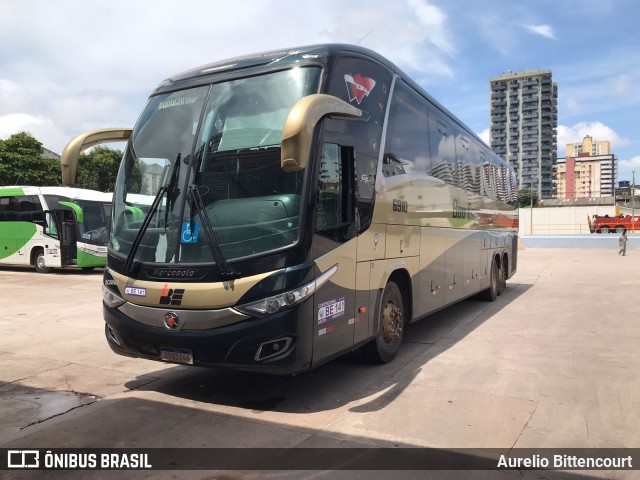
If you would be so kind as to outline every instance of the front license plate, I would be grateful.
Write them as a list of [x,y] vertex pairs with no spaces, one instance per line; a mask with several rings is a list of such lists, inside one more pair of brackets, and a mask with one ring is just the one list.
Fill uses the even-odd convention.
[[174,362],[193,365],[193,355],[191,350],[185,349],[160,349],[160,354],[161,360],[170,362]]

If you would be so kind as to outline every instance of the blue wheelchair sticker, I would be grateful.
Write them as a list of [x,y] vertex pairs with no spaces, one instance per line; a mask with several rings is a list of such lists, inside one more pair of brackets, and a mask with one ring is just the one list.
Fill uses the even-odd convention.
[[192,233],[191,229],[192,223],[190,222],[182,222],[181,241],[182,244],[194,244],[198,242],[198,237],[200,228],[200,224],[197,222],[194,223],[194,230]]

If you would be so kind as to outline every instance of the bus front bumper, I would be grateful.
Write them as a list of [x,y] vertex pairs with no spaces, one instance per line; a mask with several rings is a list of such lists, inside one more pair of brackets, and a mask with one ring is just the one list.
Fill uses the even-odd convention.
[[[106,338],[111,349],[117,354],[146,359],[174,363],[188,363],[179,359],[186,359],[195,366],[232,368],[281,375],[295,374],[309,369],[311,364],[311,343],[312,316],[305,311],[310,301],[293,308],[264,318],[253,318],[222,327],[207,329],[175,331],[143,324],[128,317],[118,310],[103,304]],[[167,352],[182,352],[183,356],[174,356],[167,360]]]

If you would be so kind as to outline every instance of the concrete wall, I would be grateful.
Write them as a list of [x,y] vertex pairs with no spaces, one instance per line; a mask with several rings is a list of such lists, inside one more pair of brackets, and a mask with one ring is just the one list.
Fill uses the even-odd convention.
[[[594,234],[592,235],[552,235],[524,236],[520,238],[520,248],[561,248],[594,249],[605,249],[617,252],[619,249],[618,241],[619,235],[615,234],[605,235],[600,235]],[[627,250],[632,251],[640,249],[640,234],[628,234]]]
[[534,235],[560,235],[583,234],[590,234],[587,220],[588,216],[599,215],[615,216],[615,206],[605,206],[567,207],[532,208],[523,208],[519,209],[519,224],[520,228],[519,233],[520,237]]

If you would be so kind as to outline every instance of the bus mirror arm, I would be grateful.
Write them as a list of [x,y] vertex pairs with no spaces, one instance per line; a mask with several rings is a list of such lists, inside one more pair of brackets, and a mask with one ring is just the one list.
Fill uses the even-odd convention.
[[310,156],[314,130],[319,121],[326,116],[339,117],[363,118],[363,111],[334,96],[325,94],[314,94],[302,98],[290,110],[284,125],[282,136],[281,159],[281,169],[286,172],[295,172],[305,168]]
[[69,142],[63,150],[60,162],[62,169],[62,185],[69,187],[75,186],[78,161],[82,151],[92,146],[100,144],[127,141],[131,135],[132,128],[109,128],[107,129],[97,129],[86,132],[76,137]]

